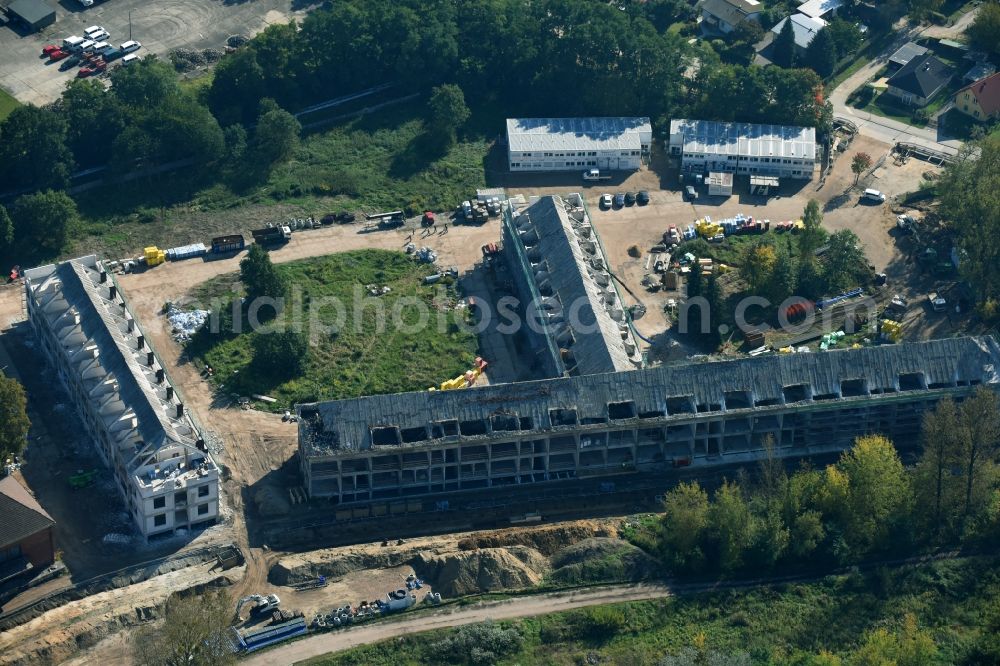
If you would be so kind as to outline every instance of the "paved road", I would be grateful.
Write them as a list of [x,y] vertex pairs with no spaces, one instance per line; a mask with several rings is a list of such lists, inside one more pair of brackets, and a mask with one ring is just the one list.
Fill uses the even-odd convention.
[[951,154],[956,154],[964,142],[951,136],[942,128],[920,128],[850,107],[846,102],[848,96],[876,74],[887,62],[889,57],[902,45],[921,36],[931,36],[939,38],[953,37],[961,33],[974,17],[975,9],[964,16],[952,26],[907,27],[895,32],[895,38],[878,56],[847,79],[831,92],[829,98],[832,104],[835,116],[847,119],[857,125],[861,134],[889,144],[894,144],[899,141],[906,141]]
[[451,606],[435,611],[406,616],[397,621],[386,621],[352,627],[314,636],[257,654],[241,662],[249,666],[269,666],[273,664],[291,664],[313,657],[408,634],[481,622],[491,619],[500,620],[535,616],[597,605],[668,597],[672,594],[670,587],[653,584],[636,584],[604,587],[520,597],[501,601],[487,601],[465,606]]

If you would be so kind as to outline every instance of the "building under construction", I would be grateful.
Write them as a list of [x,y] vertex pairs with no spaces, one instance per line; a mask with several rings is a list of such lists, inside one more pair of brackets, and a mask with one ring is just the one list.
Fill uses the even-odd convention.
[[708,465],[751,461],[764,455],[765,441],[772,440],[776,456],[801,456],[845,449],[860,435],[882,433],[902,446],[915,445],[923,414],[945,395],[960,399],[980,385],[1000,386],[1000,347],[992,337],[966,337],[908,344],[802,354],[776,355],[486,386],[446,392],[419,392],[299,405],[299,449],[306,487],[312,497],[352,503],[553,481],[631,471],[654,471],[678,464]]
[[29,270],[25,274],[28,316],[44,354],[57,371],[91,439],[114,475],[117,487],[139,532],[145,537],[168,534],[179,528],[189,528],[215,522],[219,513],[219,472],[197,427],[181,401],[124,300],[114,278],[93,255]]
[[552,377],[607,373],[635,369],[642,365],[642,359],[601,243],[579,195],[575,194],[566,198],[547,196],[533,200],[520,210],[512,201],[504,208],[502,229],[504,254],[517,292],[519,304],[517,311],[522,323],[516,332],[525,340],[539,375]]

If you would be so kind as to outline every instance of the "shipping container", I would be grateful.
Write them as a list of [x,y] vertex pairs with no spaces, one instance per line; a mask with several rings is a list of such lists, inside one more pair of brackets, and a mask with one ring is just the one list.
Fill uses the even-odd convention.
[[238,252],[244,249],[245,245],[245,239],[241,234],[217,237],[213,238],[211,244],[211,252],[214,254],[220,254],[232,252]]
[[171,261],[176,261],[205,255],[208,251],[202,242],[193,244],[177,247],[166,250],[166,258]]

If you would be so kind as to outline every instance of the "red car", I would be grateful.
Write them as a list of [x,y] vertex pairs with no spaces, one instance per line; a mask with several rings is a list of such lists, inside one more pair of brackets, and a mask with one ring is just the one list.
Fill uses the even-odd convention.
[[69,52],[61,50],[57,50],[49,54],[50,61],[54,62],[68,57],[70,54]]
[[99,73],[99,71],[103,71],[103,68],[99,70],[96,65],[90,65],[79,68],[77,75],[77,78],[84,78]]
[[61,50],[59,46],[53,45],[47,45],[42,47],[42,56],[51,56],[55,52]]

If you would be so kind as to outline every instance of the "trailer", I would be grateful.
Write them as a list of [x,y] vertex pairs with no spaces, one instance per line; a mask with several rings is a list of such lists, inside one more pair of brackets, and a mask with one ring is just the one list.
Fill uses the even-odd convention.
[[207,250],[203,243],[196,243],[177,247],[166,250],[166,258],[170,261],[176,261],[205,255]]
[[251,231],[254,242],[262,245],[287,243],[291,238],[291,230],[288,225],[268,227]]
[[223,254],[233,252],[239,252],[245,248],[245,238],[239,234],[216,237],[211,240],[211,254]]

